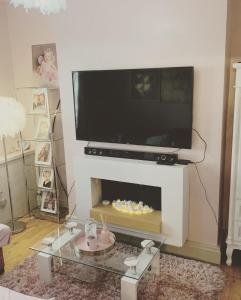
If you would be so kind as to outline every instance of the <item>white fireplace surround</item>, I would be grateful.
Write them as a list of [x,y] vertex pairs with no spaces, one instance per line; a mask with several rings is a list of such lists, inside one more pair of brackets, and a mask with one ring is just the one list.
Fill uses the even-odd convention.
[[170,166],[158,165],[154,162],[135,160],[116,158],[85,156],[74,157],[74,170],[76,186],[76,216],[84,223],[90,215],[90,209],[100,201],[100,179],[102,179],[146,185],[161,187],[161,205],[162,209],[161,226],[161,234],[140,231],[130,228],[126,228],[109,224],[110,228],[119,232],[125,233],[136,236],[161,240],[165,237],[165,244],[181,247],[187,239],[188,229],[189,195],[189,184],[188,167],[179,165]]

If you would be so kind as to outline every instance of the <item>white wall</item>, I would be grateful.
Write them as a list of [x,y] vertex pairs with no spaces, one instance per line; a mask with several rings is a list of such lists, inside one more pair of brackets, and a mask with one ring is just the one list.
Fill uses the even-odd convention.
[[[52,42],[56,42],[57,46],[64,128],[68,183],[70,188],[73,180],[72,163],[73,157],[81,154],[85,143],[75,141],[74,122],[74,113],[72,92],[71,71],[83,69],[96,69],[156,67],[193,65],[195,69],[193,125],[207,141],[208,145],[206,160],[200,167],[200,173],[207,190],[209,200],[218,215],[222,125],[224,81],[225,46],[227,0],[157,0],[150,1],[140,0],[126,1],[108,0],[98,1],[70,0],[68,4],[68,8],[66,12],[53,17],[42,16],[36,12],[27,14],[21,9],[14,9],[9,7],[8,11],[11,46],[13,53],[14,76],[17,87],[31,84],[31,45]],[[190,167],[191,181],[191,196],[190,211],[189,240],[215,245],[217,241],[217,226],[208,205],[205,200],[203,191],[194,168]],[[203,143],[194,135],[192,150],[180,151],[181,157],[198,160],[203,156]],[[70,203],[73,208],[75,199],[73,195]]]

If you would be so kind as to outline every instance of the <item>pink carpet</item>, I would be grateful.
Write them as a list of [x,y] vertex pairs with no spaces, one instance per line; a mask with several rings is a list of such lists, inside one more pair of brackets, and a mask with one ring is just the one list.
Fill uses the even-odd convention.
[[[141,281],[138,292],[138,299],[147,300],[192,300],[196,299],[201,300],[211,300],[218,299],[218,295],[223,288],[225,283],[225,276],[219,267],[204,263],[177,257],[165,254],[161,254],[160,265],[161,274],[157,277],[150,274],[146,275]],[[21,264],[16,267],[11,271],[0,276],[0,285],[28,295],[37,296],[46,299],[56,296],[56,300],[77,300],[81,299],[85,300],[116,300],[120,299],[120,277],[114,274],[103,272],[99,274],[103,279],[94,283],[87,283],[72,279],[59,273],[55,273],[51,284],[45,284],[39,280],[36,264],[36,257],[33,256],[28,258]],[[70,265],[65,271],[72,268]]]

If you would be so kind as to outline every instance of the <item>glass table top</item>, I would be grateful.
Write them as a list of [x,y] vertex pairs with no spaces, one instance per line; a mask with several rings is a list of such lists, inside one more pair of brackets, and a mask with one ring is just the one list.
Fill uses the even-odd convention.
[[[124,239],[122,235],[115,233],[116,240],[112,248],[107,251],[102,251],[100,255],[87,255],[80,250],[78,243],[79,237],[84,235],[84,226],[78,223],[77,227],[72,229],[72,232],[63,225],[49,234],[42,240],[32,246],[31,249],[40,253],[44,253],[65,260],[102,270],[139,280],[151,264],[153,259],[159,254],[159,250],[163,244],[164,240],[160,242],[155,242],[155,246],[151,248],[151,253],[148,254],[146,250],[142,248],[140,243],[142,240],[134,237],[130,240],[136,239],[139,244],[137,247],[130,245],[128,239]],[[124,264],[124,260],[131,257],[138,257],[136,269],[133,273],[128,266]]]

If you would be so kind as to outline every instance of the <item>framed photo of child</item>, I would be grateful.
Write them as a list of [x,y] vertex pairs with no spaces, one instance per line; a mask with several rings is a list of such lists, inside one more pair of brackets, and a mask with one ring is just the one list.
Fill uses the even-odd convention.
[[49,192],[42,192],[41,201],[41,211],[43,211],[55,214],[57,213],[57,201],[55,194],[53,192],[47,191]]
[[56,45],[55,43],[52,43],[48,44],[32,45],[32,62],[33,78],[35,82],[35,84],[39,86],[58,87],[58,69],[57,58]]
[[53,189],[54,173],[54,172],[53,168],[40,168],[38,182],[38,187],[44,189]]
[[50,119],[46,116],[40,116],[38,120],[36,133],[35,136],[36,139],[49,139],[50,131]]
[[32,113],[41,114],[47,114],[48,112],[48,93],[46,88],[35,88],[37,89],[32,89]]
[[50,166],[52,161],[52,154],[51,143],[49,142],[36,142],[35,147],[35,164],[40,165],[45,165]]

